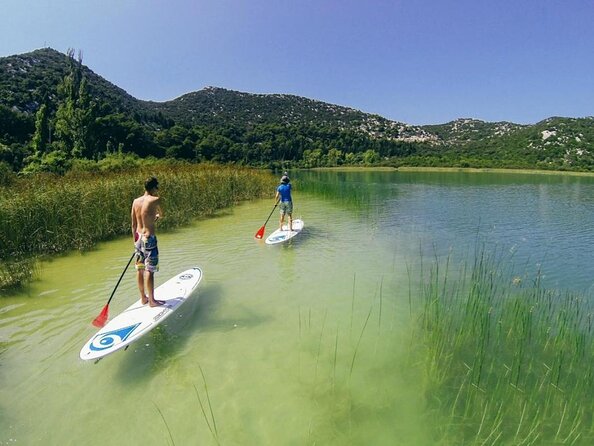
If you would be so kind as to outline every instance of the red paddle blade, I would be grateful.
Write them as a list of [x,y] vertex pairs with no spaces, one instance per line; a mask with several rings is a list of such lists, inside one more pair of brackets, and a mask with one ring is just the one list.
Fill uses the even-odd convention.
[[101,312],[92,322],[93,325],[100,328],[104,326],[105,326],[106,323],[108,318],[108,305],[105,305]]
[[265,230],[265,226],[262,226],[258,231],[255,236],[255,238],[260,239],[263,237]]

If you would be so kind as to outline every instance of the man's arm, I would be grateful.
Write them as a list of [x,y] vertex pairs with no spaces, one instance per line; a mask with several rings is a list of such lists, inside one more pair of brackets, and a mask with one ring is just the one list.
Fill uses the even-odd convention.
[[134,205],[134,201],[131,208],[131,226],[132,234],[134,241],[136,241],[137,225],[137,221],[135,213]]
[[159,197],[156,201],[156,208],[155,221],[159,220],[158,219],[163,217],[163,211],[161,205],[161,198]]

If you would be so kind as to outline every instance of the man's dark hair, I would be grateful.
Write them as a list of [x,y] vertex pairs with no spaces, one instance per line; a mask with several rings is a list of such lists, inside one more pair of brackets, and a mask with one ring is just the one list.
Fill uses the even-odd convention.
[[150,191],[158,187],[158,182],[157,178],[153,176],[146,179],[145,184],[145,189],[146,191]]

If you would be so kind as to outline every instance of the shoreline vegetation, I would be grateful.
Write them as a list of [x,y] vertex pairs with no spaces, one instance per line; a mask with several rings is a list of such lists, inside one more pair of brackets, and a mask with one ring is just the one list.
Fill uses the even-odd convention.
[[274,177],[267,171],[244,167],[203,164],[192,164],[156,162],[118,172],[69,172],[63,176],[48,174],[37,174],[15,179],[7,186],[0,187],[0,290],[4,291],[22,286],[34,279],[38,266],[38,259],[73,250],[89,250],[99,242],[130,234],[130,207],[133,199],[143,193],[144,178],[153,175],[157,176],[162,186],[161,195],[164,199],[167,213],[160,223],[160,230],[166,230],[185,225],[198,218],[213,216],[217,211],[245,200],[268,196],[275,183]]
[[479,173],[499,173],[522,174],[547,175],[558,175],[581,176],[594,176],[594,172],[561,170],[522,169],[512,168],[478,168],[456,167],[406,167],[402,166],[394,169],[398,171],[407,172],[456,172]]
[[461,167],[431,167],[409,166],[390,167],[382,166],[340,166],[336,167],[318,167],[310,169],[316,171],[338,171],[351,172],[358,171],[362,172],[367,171],[382,171],[405,172],[454,172],[477,173],[498,173],[521,174],[544,175],[594,176],[594,172],[587,171],[552,170],[530,169],[504,168],[483,168]]

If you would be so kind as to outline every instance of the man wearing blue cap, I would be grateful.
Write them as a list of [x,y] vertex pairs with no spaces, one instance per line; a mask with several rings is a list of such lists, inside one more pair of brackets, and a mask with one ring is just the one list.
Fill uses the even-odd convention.
[[275,196],[275,201],[279,201],[280,217],[280,230],[282,230],[284,221],[286,214],[288,217],[288,227],[289,231],[292,231],[292,216],[293,206],[291,194],[291,187],[290,180],[286,171],[281,178],[280,183],[281,183],[277,188]]

